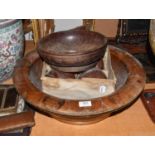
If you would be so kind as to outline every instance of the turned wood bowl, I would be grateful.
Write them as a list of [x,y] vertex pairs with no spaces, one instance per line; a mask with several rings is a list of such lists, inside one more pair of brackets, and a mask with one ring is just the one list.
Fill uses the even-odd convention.
[[90,101],[92,106],[87,106],[83,107],[79,106],[80,100],[72,100],[61,98],[56,97],[42,92],[42,88],[40,76],[41,76],[41,70],[43,63],[41,59],[36,51],[30,53],[21,61],[17,65],[14,72],[14,76],[13,80],[16,88],[20,95],[30,104],[40,111],[57,119],[64,122],[76,124],[87,124],[97,122],[102,120],[107,117],[108,117],[117,112],[122,110],[132,104],[142,91],[144,87],[145,83],[145,74],[144,70],[142,66],[137,59],[132,56],[127,52],[121,49],[117,48],[113,46],[109,46],[109,50],[111,55],[112,63],[113,70],[117,79],[116,84],[116,90],[111,94],[102,97],[82,100],[83,101]]
[[51,67],[64,72],[79,72],[84,71],[95,66],[96,66],[97,62],[104,56],[106,47],[107,45],[107,40],[102,34],[95,32],[83,30],[79,30],[75,29],[75,30],[64,31],[53,33],[43,38],[39,41],[37,46],[37,50],[40,56],[45,62],[51,66]]

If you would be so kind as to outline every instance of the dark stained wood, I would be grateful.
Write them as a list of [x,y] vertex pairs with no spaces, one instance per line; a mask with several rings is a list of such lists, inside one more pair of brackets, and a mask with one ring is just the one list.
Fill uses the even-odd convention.
[[64,79],[68,78],[75,79],[75,78],[77,79],[85,77],[90,78],[100,78],[105,79],[107,78],[105,74],[102,70],[103,70],[104,66],[103,60],[100,60],[95,67],[92,68],[87,70],[87,71],[80,73],[78,73],[64,72],[57,70],[56,71],[53,67],[52,70],[47,74],[45,74],[45,76],[55,78],[60,78]]
[[[17,133],[15,134],[29,135],[30,133],[26,132],[26,133],[24,132],[25,130],[30,131],[30,129],[34,124],[34,113],[30,107],[25,103],[22,103],[21,97],[20,97],[15,88],[14,85],[10,84],[5,85],[4,83],[4,85],[0,85],[0,98],[2,99],[1,102],[2,102],[0,105],[0,135],[7,135],[7,134],[11,135]],[[9,130],[9,134],[8,132]]]
[[38,52],[42,59],[47,63],[58,70],[66,72],[77,72],[84,71],[96,65],[99,60],[103,57],[105,53],[105,49],[107,44],[107,40],[103,35],[96,32],[80,30],[72,29],[72,30],[53,33],[41,39],[38,44],[37,49]]
[[146,91],[145,89],[141,95],[141,98],[144,105],[150,117],[155,124],[155,89],[146,89]]
[[58,71],[53,69],[54,70],[50,71],[50,73],[46,75],[46,76],[54,78],[60,78],[65,79],[66,78],[70,78],[74,79],[75,77],[74,73],[70,73]]
[[14,114],[8,117],[9,116],[6,116],[0,117],[0,133],[6,132],[18,129],[21,129],[26,127],[30,127],[34,126],[35,122],[34,124],[34,113],[32,111],[28,111],[26,112],[15,114]]
[[25,53],[26,54],[30,52],[35,49],[35,45],[33,41],[29,40],[31,41],[28,40],[26,41],[25,41],[24,45],[25,43],[25,51],[24,49]]
[[88,107],[79,107],[79,100],[66,100],[47,95],[41,91],[40,78],[42,62],[39,56],[35,51],[27,55],[18,65],[15,69],[14,76],[13,80],[16,88],[20,95],[32,105],[36,108],[43,112],[48,114],[57,119],[65,122],[77,124],[85,124],[92,123],[103,120],[105,118],[111,115],[112,113],[122,109],[127,106],[131,105],[132,102],[136,99],[143,89],[145,84],[145,73],[141,64],[132,56],[127,52],[113,46],[109,46],[110,51],[112,59],[112,65],[117,78],[116,87],[116,91],[110,95],[100,98],[96,98],[91,100],[92,106]]
[[115,46],[118,46],[116,47],[121,48],[127,51],[132,54],[142,53],[146,53],[147,51],[146,46],[148,45],[146,43],[134,44],[121,43],[117,43],[116,40],[116,38],[108,38],[108,44]]

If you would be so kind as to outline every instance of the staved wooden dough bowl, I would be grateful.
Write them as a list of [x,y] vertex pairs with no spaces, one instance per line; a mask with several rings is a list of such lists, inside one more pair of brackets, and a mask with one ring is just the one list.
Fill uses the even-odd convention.
[[92,106],[88,107],[79,107],[79,100],[66,100],[59,98],[53,97],[46,94],[41,91],[41,82],[39,77],[41,73],[42,61],[36,51],[33,52],[27,55],[23,60],[19,62],[15,69],[14,74],[14,78],[13,78],[15,86],[20,94],[26,100],[33,106],[40,111],[49,115],[58,120],[69,123],[78,124],[87,124],[96,122],[100,121],[114,113],[127,107],[136,99],[143,89],[145,84],[145,73],[141,65],[135,58],[125,51],[121,49],[117,48],[113,46],[109,46],[110,51],[112,60],[112,65],[117,78],[116,91],[110,95],[104,97],[96,98],[91,100]]

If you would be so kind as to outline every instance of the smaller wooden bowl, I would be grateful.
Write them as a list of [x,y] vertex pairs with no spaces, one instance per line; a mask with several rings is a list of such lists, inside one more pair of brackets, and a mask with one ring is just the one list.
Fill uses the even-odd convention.
[[53,33],[45,37],[40,40],[37,46],[37,50],[41,58],[48,64],[52,67],[58,70],[66,72],[79,72],[84,71],[95,66],[102,57],[104,56],[107,44],[107,39],[101,34],[96,32],[81,30],[68,30],[70,31],[65,31]]

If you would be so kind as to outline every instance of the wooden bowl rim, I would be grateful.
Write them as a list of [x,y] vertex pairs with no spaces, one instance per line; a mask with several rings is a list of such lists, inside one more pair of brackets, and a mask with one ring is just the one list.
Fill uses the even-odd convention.
[[[61,31],[53,33],[52,33],[41,39],[39,41],[37,44],[37,50],[39,53],[44,52],[48,55],[55,55],[60,56],[58,55],[62,56],[67,54],[70,55],[78,55],[89,54],[90,52],[94,52],[105,47],[106,46],[107,46],[108,39],[102,34],[97,32],[91,31],[78,30],[74,31],[76,30],[71,31],[73,30],[69,30],[67,31]],[[71,34],[69,33],[73,34],[71,33],[75,34],[79,34],[80,33],[89,35],[90,34],[95,34],[93,35],[98,36],[104,40],[103,45],[98,47],[99,48],[92,49],[88,51],[78,51],[74,53],[68,52],[63,52],[65,53],[59,52],[57,52],[52,50],[48,50],[44,49],[42,43],[43,45],[46,41],[47,40],[53,36],[58,34],[62,35],[60,34]]]
[[[58,98],[50,96],[42,92],[33,85],[29,79],[29,75],[30,67],[39,57],[39,56],[36,51],[34,51],[30,53],[21,61],[18,64],[15,68],[13,80],[16,88],[20,95],[32,105],[38,109],[44,112],[53,114],[54,115],[77,116],[77,117],[88,116],[93,116],[107,113],[117,111],[129,105],[136,99],[143,89],[144,88],[146,76],[143,68],[139,61],[130,54],[127,52],[123,50],[113,46],[109,46],[110,52],[116,56],[116,57],[120,57],[122,62],[126,65],[129,71],[128,80],[127,78],[126,84],[112,94],[108,96],[92,99],[91,102],[93,107],[97,105],[101,105],[101,107],[95,110],[91,107],[85,107],[83,108],[79,107],[79,101],[81,100],[65,100]],[[69,111],[68,109],[67,111],[65,107],[70,107]]]

